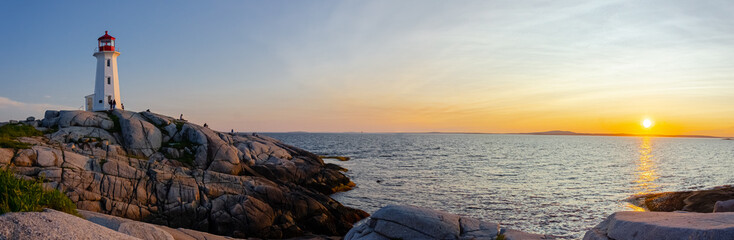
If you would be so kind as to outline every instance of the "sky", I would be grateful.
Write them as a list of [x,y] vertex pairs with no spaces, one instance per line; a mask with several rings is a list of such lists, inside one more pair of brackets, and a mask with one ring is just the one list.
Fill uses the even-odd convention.
[[[121,96],[127,110],[156,112],[185,119],[223,131],[283,132],[288,131],[335,132],[466,132],[508,133],[559,130],[593,133],[698,134],[734,137],[734,1],[615,1],[436,1],[432,0],[312,1],[0,1],[0,121],[34,116],[42,119],[45,109],[81,109],[85,95],[93,93],[96,60],[92,55],[98,38],[106,31],[116,39]],[[654,121],[654,127],[643,130],[641,123],[646,117]]]

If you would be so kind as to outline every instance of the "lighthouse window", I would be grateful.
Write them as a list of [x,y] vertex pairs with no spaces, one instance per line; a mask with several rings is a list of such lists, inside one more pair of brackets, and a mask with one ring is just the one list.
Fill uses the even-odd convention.
[[110,64],[110,59],[107,59],[107,65],[109,68]]
[[111,79],[109,76],[107,79],[108,84],[111,84]]

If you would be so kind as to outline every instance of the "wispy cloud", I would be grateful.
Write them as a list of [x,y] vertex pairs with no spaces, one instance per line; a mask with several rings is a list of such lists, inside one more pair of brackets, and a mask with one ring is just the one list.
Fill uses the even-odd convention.
[[48,103],[26,103],[13,100],[6,97],[0,96],[0,115],[4,119],[0,119],[0,121],[5,121],[13,119],[24,119],[29,116],[33,116],[38,118],[42,117],[46,110],[76,109],[78,108]]

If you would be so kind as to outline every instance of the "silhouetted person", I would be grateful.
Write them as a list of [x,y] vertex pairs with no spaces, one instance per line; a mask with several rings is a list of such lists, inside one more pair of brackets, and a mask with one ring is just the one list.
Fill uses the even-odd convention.
[[180,118],[178,119],[183,120],[183,114],[180,114]]
[[121,109],[124,110],[125,110],[124,105],[125,104],[121,103]]
[[234,130],[232,128],[231,132],[232,136],[234,134]]
[[206,124],[205,122],[203,126],[206,128],[208,128],[207,122]]

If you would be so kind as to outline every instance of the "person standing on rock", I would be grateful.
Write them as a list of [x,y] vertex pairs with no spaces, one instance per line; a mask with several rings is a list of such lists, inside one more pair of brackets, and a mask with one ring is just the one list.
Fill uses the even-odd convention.
[[113,110],[116,108],[116,100],[113,100],[112,102],[112,106],[111,106]]
[[125,110],[124,105],[125,104],[121,103],[121,109],[124,111]]
[[205,122],[203,126],[206,128],[208,128],[208,124],[206,123]]
[[179,120],[185,120],[183,118],[183,114],[180,114],[180,116]]

